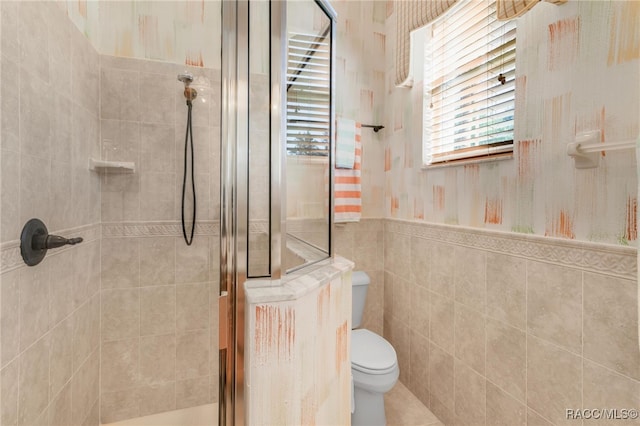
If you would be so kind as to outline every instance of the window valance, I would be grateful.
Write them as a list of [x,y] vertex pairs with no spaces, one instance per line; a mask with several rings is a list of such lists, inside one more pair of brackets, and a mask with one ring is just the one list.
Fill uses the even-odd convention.
[[[456,0],[395,0],[396,16],[396,39],[395,66],[396,72],[395,85],[399,87],[408,86],[408,82],[411,56],[411,32],[426,25],[444,13],[458,1]],[[497,19],[502,20],[513,19],[525,13],[541,0],[497,0]],[[544,0],[551,3],[558,4],[564,3],[568,0]]]

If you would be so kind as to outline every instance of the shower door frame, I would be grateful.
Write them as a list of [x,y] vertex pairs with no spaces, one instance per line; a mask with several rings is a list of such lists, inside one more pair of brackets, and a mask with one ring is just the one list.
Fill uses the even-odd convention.
[[[249,0],[222,1],[222,55],[221,162],[220,249],[220,385],[219,426],[241,425],[245,423],[245,367],[244,363],[245,315],[245,296],[244,285],[248,277],[248,249],[249,129]],[[283,240],[282,236],[282,202],[281,191],[284,180],[283,169],[285,151],[281,144],[285,117],[286,96],[282,88],[285,79],[286,51],[286,2],[281,0],[270,2],[270,33],[269,37],[270,63],[270,146],[269,155],[270,195],[269,224],[270,280],[280,280],[282,272],[281,259]]]
[[[249,63],[250,57],[249,30],[249,0],[222,1],[221,146],[220,254],[220,372],[219,426],[245,425],[245,335],[250,332],[245,327],[245,283],[248,278],[248,258],[249,214],[248,209],[249,179]],[[277,284],[284,274],[282,258],[286,248],[285,225],[286,198],[282,194],[286,187],[286,150],[284,146],[286,127],[286,78],[287,56],[286,0],[269,0],[269,53],[270,57],[269,124],[269,274],[265,278]],[[335,90],[335,11],[327,0],[314,0],[331,19],[331,91]],[[334,224],[332,213],[329,217],[329,258],[334,255],[333,228]],[[332,134],[335,115],[335,100],[332,92],[330,98],[330,129]],[[329,170],[334,168],[334,156],[329,152]],[[330,195],[333,187],[333,173],[329,173]],[[330,196],[329,207],[333,213],[333,197]]]

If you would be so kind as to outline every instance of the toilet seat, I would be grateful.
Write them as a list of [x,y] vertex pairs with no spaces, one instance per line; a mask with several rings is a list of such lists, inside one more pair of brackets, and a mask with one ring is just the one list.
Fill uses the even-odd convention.
[[359,371],[366,374],[377,375],[387,374],[397,369],[397,356],[395,351],[389,342],[382,337],[366,329],[360,329],[356,330],[352,330],[351,363],[352,369]]

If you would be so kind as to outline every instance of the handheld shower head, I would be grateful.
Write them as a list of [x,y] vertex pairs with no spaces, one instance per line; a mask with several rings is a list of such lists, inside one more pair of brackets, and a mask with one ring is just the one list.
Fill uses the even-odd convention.
[[177,79],[184,83],[185,87],[184,91],[184,95],[188,103],[194,100],[197,96],[197,91],[189,86],[193,82],[194,78],[192,74],[186,72],[184,73],[178,74]]
[[181,73],[183,74],[178,74],[177,79],[177,80],[182,82],[186,85],[184,86],[189,86],[193,81],[193,75],[189,73]]

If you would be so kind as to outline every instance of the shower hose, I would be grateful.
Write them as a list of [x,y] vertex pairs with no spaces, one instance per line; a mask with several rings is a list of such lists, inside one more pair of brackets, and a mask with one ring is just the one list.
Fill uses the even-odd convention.
[[[188,108],[185,140],[184,157],[184,167],[182,191],[182,204],[181,208],[182,230],[185,242],[189,246],[192,244],[196,222],[196,197],[194,173],[194,149],[193,142],[192,119],[192,104],[191,100],[187,100],[186,103]],[[192,223],[189,237],[187,233],[185,218],[185,205],[188,169],[188,153],[189,143],[191,148],[190,163],[191,161],[191,183],[193,207]]]

